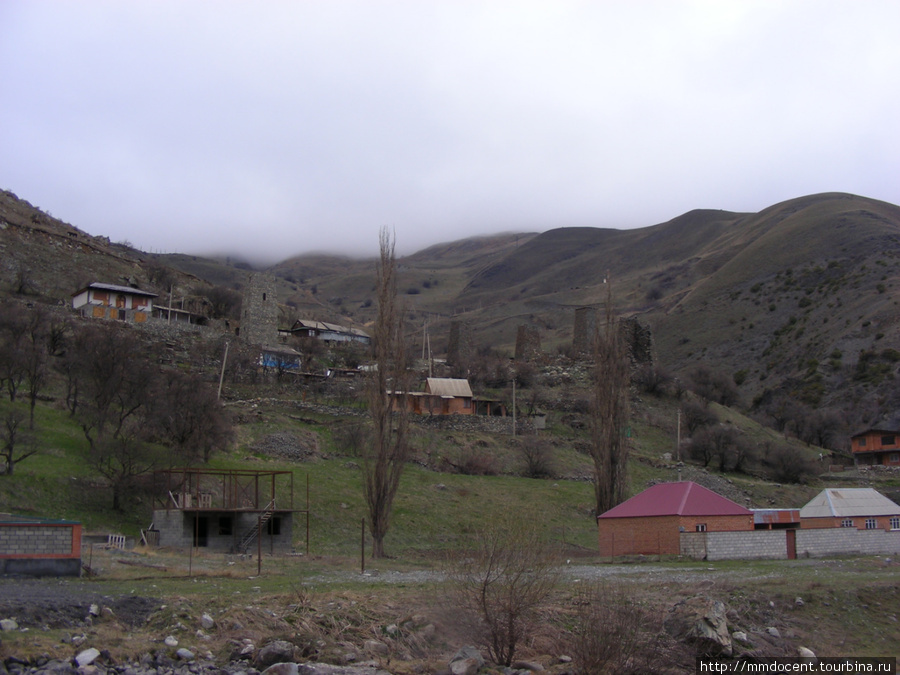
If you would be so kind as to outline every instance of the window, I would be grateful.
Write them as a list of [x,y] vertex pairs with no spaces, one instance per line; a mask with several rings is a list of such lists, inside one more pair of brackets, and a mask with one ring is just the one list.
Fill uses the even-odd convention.
[[851,519],[843,519],[841,522],[841,527],[844,528],[851,528],[855,525],[853,525],[853,520]]
[[900,453],[892,453],[889,455],[889,459],[888,461],[892,463],[900,463]]
[[865,521],[865,529],[870,530],[876,529],[877,527],[876,519],[874,518],[867,518]]
[[894,435],[886,435],[881,437],[881,442],[882,446],[891,446],[896,444],[895,437]]
[[891,517],[889,523],[890,523],[890,527],[893,531],[894,530],[900,529],[900,517],[896,516],[895,517]]
[[463,404],[464,409],[470,409],[472,401],[468,398],[464,398],[464,406]]
[[702,523],[696,525],[695,530],[698,532],[706,532],[707,530],[707,525]]
[[862,438],[857,439],[857,442],[858,446],[863,447],[867,446],[866,445],[867,439],[864,437],[860,437]]

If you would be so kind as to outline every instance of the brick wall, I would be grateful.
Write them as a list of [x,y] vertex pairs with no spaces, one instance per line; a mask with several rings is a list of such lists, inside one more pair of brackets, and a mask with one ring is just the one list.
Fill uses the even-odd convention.
[[[801,529],[807,529],[836,528],[841,528],[841,524],[844,518],[832,518],[805,518],[801,520]],[[881,530],[891,530],[890,522],[891,516],[879,516],[874,518],[876,522],[876,529]],[[852,517],[853,528],[844,528],[847,529],[856,529],[865,530],[866,517]]]
[[0,525],[0,557],[6,558],[21,557],[75,557],[80,555],[80,525],[70,525],[24,524],[18,524]]
[[709,532],[722,532],[745,531],[753,529],[753,515],[721,516],[693,516],[689,517],[667,516],[632,518],[598,518],[599,547],[601,556],[629,555],[644,554],[679,555],[681,551],[681,532],[694,532],[699,524],[705,525]]

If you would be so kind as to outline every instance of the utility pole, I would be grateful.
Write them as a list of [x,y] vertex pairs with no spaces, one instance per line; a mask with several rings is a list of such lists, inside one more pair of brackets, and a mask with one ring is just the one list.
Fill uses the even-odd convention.
[[227,358],[230,342],[225,342],[225,348],[219,382],[217,398],[221,400],[221,395]]
[[512,403],[513,431],[512,435],[516,438],[516,379],[514,376],[512,383],[512,392],[513,394],[512,399]]
[[680,408],[677,413],[677,419],[676,452],[676,457],[677,461],[681,461],[680,445],[681,431],[681,413]]

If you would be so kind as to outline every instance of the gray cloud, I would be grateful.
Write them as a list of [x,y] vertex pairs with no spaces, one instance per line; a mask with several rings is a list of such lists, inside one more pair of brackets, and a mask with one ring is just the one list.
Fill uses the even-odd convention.
[[900,203],[900,132],[897,125],[900,3],[882,1],[553,3],[399,2],[271,2],[7,0],[0,4],[0,66],[5,85],[0,107],[0,185],[86,230],[155,250],[193,252],[227,251],[274,259],[313,250],[373,254],[380,226],[392,226],[402,253],[441,241],[504,230],[533,231],[568,225],[631,227],[655,224],[695,207],[752,210],[807,193],[840,190]]

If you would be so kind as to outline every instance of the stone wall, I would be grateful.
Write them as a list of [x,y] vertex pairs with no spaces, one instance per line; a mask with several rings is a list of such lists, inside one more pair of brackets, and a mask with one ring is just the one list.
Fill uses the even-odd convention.
[[681,555],[696,559],[719,560],[763,559],[787,559],[786,530],[757,530],[738,532],[686,532],[681,534]]

